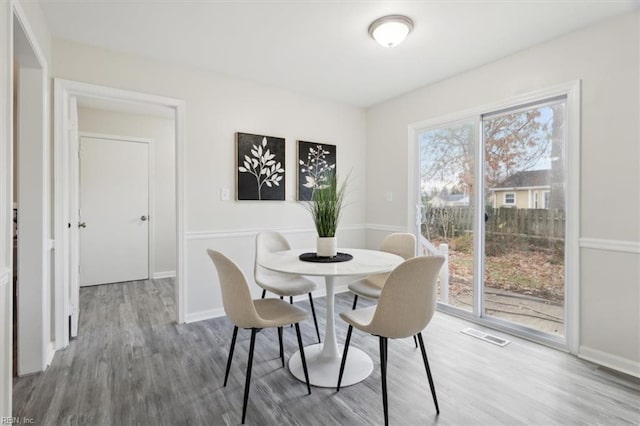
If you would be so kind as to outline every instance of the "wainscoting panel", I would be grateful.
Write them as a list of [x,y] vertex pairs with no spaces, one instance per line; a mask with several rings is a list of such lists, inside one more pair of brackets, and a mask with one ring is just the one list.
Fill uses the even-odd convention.
[[580,344],[578,356],[585,359],[625,373],[640,377],[640,245],[636,242],[582,238],[580,242],[581,249],[580,316]]
[[[187,273],[186,294],[186,322],[194,322],[224,315],[217,273],[213,264],[206,252],[207,248],[220,251],[236,262],[242,270],[250,284],[253,297],[259,298],[262,290],[254,283],[253,274],[255,251],[255,238],[257,233],[267,230],[254,229],[252,230],[196,232],[186,234],[186,269]],[[339,247],[366,248],[366,233],[364,225],[341,226],[338,236]],[[310,229],[278,229],[277,231],[285,235],[293,248],[307,248],[311,251],[315,251],[315,230]],[[346,291],[349,278],[337,279],[336,292]],[[317,278],[319,286],[314,296],[320,297],[326,294],[321,278]],[[300,296],[299,300],[307,300],[306,296]]]

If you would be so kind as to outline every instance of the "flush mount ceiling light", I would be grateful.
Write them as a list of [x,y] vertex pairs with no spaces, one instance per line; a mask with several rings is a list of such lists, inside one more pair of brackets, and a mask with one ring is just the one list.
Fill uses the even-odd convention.
[[375,20],[369,27],[368,31],[372,38],[385,47],[395,47],[403,41],[413,28],[413,21],[408,17],[401,15],[388,15]]

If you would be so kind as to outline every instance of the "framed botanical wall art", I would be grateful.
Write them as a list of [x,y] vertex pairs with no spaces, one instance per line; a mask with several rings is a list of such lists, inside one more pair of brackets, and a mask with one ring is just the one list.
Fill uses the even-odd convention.
[[236,200],[285,200],[285,138],[274,137],[237,132],[236,137]]
[[326,144],[302,141],[298,141],[298,170],[297,199],[300,201],[307,201],[311,199],[311,195],[315,187],[323,184],[323,176],[326,176],[326,172],[336,170],[336,161],[337,157],[335,145]]

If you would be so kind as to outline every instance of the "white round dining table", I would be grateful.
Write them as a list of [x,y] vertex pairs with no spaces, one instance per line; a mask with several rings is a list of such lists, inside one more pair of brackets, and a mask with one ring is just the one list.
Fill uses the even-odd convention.
[[[300,254],[314,251],[309,249],[298,249],[276,252],[270,254],[261,259],[260,265],[266,269],[287,274],[313,276],[321,276],[325,278],[326,294],[326,326],[324,339],[322,343],[305,347],[305,355],[308,369],[310,385],[322,387],[336,387],[342,356],[342,348],[338,345],[335,332],[334,297],[334,282],[336,277],[361,276],[391,271],[405,260],[401,257],[390,253],[372,250],[343,248],[337,252],[351,254],[354,258],[346,262],[330,263],[320,263],[303,261],[298,258]],[[370,357],[363,351],[351,345],[346,362],[341,386],[347,386],[360,382],[370,375],[373,369],[373,363]],[[299,350],[290,357],[288,365],[291,372],[298,380],[305,381]]]

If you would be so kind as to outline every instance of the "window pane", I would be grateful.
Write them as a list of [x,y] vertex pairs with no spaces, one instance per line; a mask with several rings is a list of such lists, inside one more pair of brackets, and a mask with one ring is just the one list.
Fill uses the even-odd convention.
[[496,317],[545,332],[562,335],[564,331],[564,285],[565,177],[564,168],[565,134],[564,128],[565,106],[564,100],[483,119],[485,157],[486,213],[484,256],[484,302],[483,315]]
[[473,311],[473,191],[474,143],[476,136],[474,121],[466,121],[423,132],[419,135],[420,157],[422,223],[421,230],[423,239],[449,252],[449,266],[448,275],[441,280],[438,291],[439,301],[470,311]]

